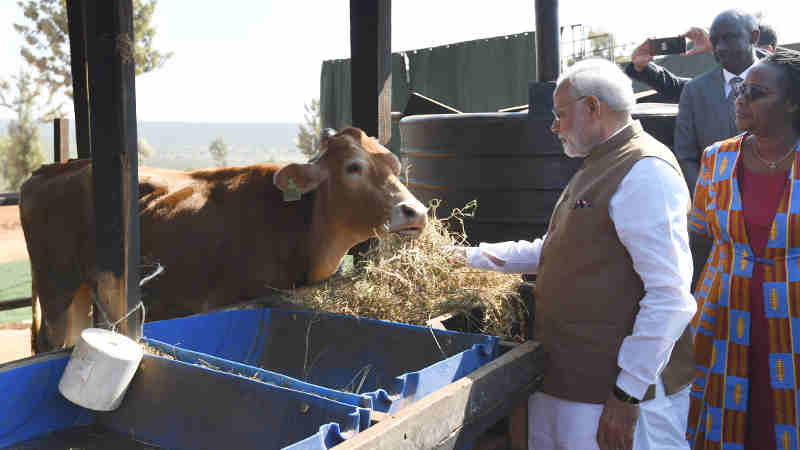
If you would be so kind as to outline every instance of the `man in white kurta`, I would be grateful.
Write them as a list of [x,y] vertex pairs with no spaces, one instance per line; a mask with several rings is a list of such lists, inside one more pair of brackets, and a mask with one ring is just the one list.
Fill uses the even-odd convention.
[[[607,216],[643,287],[631,330],[621,341],[616,358],[616,385],[605,403],[576,401],[538,391],[529,398],[529,448],[538,450],[557,449],[689,449],[685,436],[689,401],[689,386],[667,396],[660,375],[669,362],[673,348],[697,309],[690,291],[692,264],[687,231],[688,188],[670,152],[672,164],[659,157],[639,157],[622,177],[607,204]],[[594,151],[610,151],[604,147],[619,147],[616,142],[626,143],[630,135],[635,140],[643,131],[628,113],[634,102],[630,80],[611,63],[589,60],[577,63],[560,78],[554,97],[554,121],[552,127],[570,157],[587,157]],[[477,247],[458,247],[453,249],[455,257],[471,267],[511,273],[538,274],[543,247],[548,245],[546,236],[531,242],[482,243]],[[554,213],[555,221],[560,207],[570,209],[570,215],[592,206],[592,198],[568,199],[562,197]],[[557,271],[566,261],[559,261],[559,255],[550,255],[550,268]],[[655,398],[642,401],[650,385],[655,385]]]

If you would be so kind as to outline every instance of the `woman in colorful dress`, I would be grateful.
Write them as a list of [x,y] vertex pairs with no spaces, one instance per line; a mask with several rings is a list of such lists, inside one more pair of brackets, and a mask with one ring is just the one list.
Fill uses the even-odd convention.
[[800,53],[781,49],[751,69],[737,94],[736,123],[743,134],[710,146],[704,153],[689,222],[692,231],[713,239],[714,245],[695,292],[699,307],[696,319],[695,354],[698,370],[692,389],[687,435],[693,449],[797,449],[800,409],[800,224]]

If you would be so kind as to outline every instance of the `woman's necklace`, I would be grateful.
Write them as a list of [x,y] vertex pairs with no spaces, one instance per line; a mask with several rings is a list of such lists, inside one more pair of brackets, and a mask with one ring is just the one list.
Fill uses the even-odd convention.
[[760,153],[759,149],[758,140],[755,138],[753,148],[754,154],[757,158],[757,159],[771,170],[775,170],[777,166],[788,158],[795,151],[794,146],[784,155],[775,161],[770,161],[763,157]]

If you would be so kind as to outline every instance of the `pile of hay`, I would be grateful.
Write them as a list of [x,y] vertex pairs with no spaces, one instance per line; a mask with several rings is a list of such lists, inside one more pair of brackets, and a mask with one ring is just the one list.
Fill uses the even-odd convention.
[[347,276],[332,279],[319,285],[293,291],[291,301],[310,310],[329,312],[421,325],[438,316],[449,313],[455,315],[463,314],[468,316],[477,309],[483,313],[483,319],[477,324],[477,331],[510,340],[523,341],[525,308],[518,291],[522,281],[519,275],[472,269],[451,263],[442,248],[448,245],[462,245],[467,241],[462,219],[475,213],[476,203],[472,202],[461,209],[455,209],[449,217],[440,220],[434,216],[438,201],[430,204],[434,214],[428,225],[416,239],[393,235],[380,237],[357,266]]

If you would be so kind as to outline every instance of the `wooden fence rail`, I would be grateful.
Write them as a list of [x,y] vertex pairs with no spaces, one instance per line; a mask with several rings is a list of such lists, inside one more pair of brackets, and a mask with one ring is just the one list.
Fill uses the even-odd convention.
[[0,193],[0,206],[9,205],[15,205],[19,203],[19,192],[7,192],[5,193]]
[[[63,163],[68,161],[69,157],[69,119],[61,118],[57,118],[53,120],[54,138],[54,158],[53,162],[58,163]],[[0,206],[11,205],[15,205],[19,204],[19,192],[5,192],[0,194]]]
[[18,298],[5,301],[0,301],[0,311],[5,311],[17,309],[27,307],[32,305],[32,297],[27,297],[25,298]]

